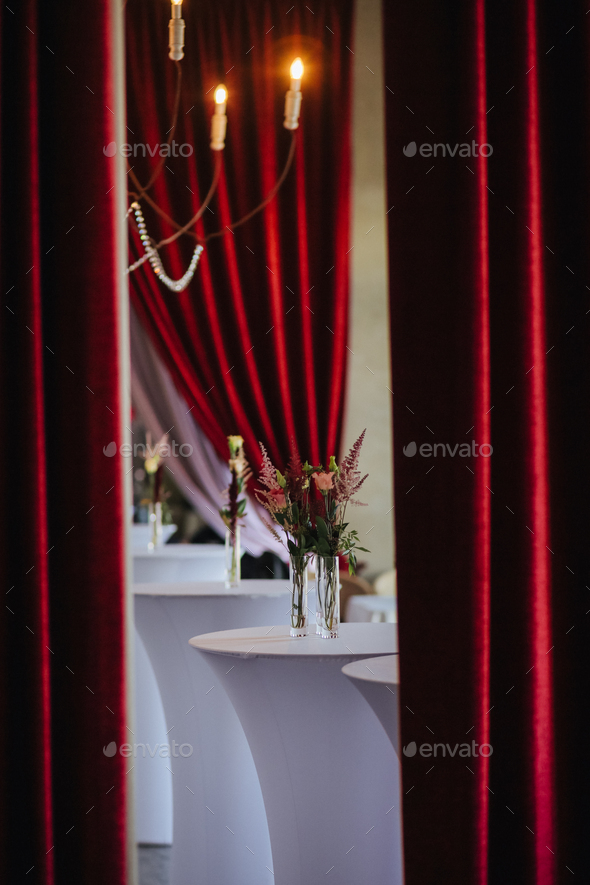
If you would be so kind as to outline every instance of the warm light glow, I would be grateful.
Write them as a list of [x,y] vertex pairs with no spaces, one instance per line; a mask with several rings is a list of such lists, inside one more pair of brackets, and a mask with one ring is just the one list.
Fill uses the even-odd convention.
[[301,58],[297,57],[293,62],[290,69],[290,75],[292,79],[297,80],[301,80],[304,68]]
[[178,6],[182,5],[182,0],[171,0],[172,4],[173,5]]
[[224,85],[220,85],[216,88],[214,96],[215,98],[215,103],[219,105],[224,104],[227,100],[228,95],[227,90]]

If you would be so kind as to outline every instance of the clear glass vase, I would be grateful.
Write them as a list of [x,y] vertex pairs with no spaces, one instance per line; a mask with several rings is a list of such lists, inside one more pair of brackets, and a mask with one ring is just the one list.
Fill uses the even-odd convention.
[[337,556],[326,556],[316,555],[317,631],[322,638],[337,638],[340,624],[340,598],[339,561]]
[[308,587],[307,564],[307,557],[290,555],[290,582],[291,600],[290,623],[290,636],[298,638],[306,636],[308,615],[307,602]]
[[162,506],[161,502],[149,503],[149,522],[151,529],[151,537],[148,543],[148,551],[153,552],[162,542],[162,537],[163,533],[162,526]]
[[241,578],[241,558],[240,535],[240,526],[237,525],[233,534],[229,528],[226,529],[225,544],[226,567],[225,570],[225,584],[226,588],[235,587],[239,586]]

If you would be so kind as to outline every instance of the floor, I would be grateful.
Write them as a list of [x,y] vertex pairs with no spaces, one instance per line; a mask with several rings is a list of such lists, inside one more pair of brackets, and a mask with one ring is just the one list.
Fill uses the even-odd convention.
[[139,885],[169,885],[170,864],[171,856],[171,846],[167,845],[150,845],[138,844]]

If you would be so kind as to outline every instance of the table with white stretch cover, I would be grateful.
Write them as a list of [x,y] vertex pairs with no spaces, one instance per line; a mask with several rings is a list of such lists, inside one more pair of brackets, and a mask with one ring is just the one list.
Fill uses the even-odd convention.
[[367,595],[355,596],[349,598],[346,611],[346,620],[349,622],[368,622],[377,623],[382,622],[393,623],[397,622],[397,612],[396,601],[393,596]]
[[153,666],[164,708],[170,753],[169,765],[173,774],[173,836],[171,885],[262,885],[273,882],[270,842],[260,786],[251,753],[238,718],[228,697],[206,662],[189,647],[189,639],[197,633],[238,626],[251,628],[260,622],[288,622],[289,601],[288,582],[279,580],[243,580],[239,588],[226,589],[223,581],[177,584],[134,584],[135,623]]
[[355,686],[372,708],[392,743],[399,759],[399,715],[398,711],[399,663],[397,654],[354,662],[343,667],[343,673]]
[[329,880],[342,885],[402,885],[399,764],[392,745],[367,704],[341,671],[344,664],[379,655],[389,655],[398,649],[395,624],[346,624],[341,625],[339,639],[326,640],[314,635],[291,640],[287,626],[232,630],[196,637],[189,642],[207,660],[232,701],[252,750],[264,798],[272,849],[275,885],[323,885]]
[[225,546],[216,544],[164,544],[152,551],[133,549],[133,583],[162,582],[217,581],[224,575],[225,565]]

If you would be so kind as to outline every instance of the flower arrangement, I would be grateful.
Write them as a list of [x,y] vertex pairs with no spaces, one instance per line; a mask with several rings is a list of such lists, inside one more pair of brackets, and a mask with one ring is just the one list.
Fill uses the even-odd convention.
[[226,534],[226,587],[239,586],[240,580],[241,559],[240,540],[240,519],[246,515],[247,497],[240,497],[245,491],[251,472],[243,450],[243,437],[236,435],[229,435],[227,439],[230,455],[228,464],[231,476],[230,483],[226,492],[228,503],[226,507],[222,508],[219,512],[227,529]]
[[311,508],[309,466],[303,465],[293,442],[291,456],[284,475],[274,467],[262,443],[260,443],[262,455],[262,467],[259,480],[264,489],[256,493],[257,499],[268,512],[274,522],[282,528],[286,538],[286,546],[274,527],[269,522],[265,522],[275,540],[287,547],[290,557],[291,599],[291,637],[301,637],[306,635],[307,625],[307,563],[314,549],[311,531]]
[[[370,552],[359,545],[358,531],[347,528],[346,516],[347,506],[362,505],[355,497],[368,475],[362,476],[359,469],[360,452],[366,431],[363,431],[339,467],[333,455],[327,468],[302,463],[294,444],[284,476],[272,464],[264,446],[260,444],[263,462],[259,480],[263,490],[256,492],[257,499],[267,511],[275,524],[281,527],[285,536],[286,545],[270,521],[265,523],[277,541],[286,546],[290,556],[292,592],[291,635],[305,635],[306,619],[306,580],[307,560],[315,553],[327,582],[328,629],[320,635],[337,636],[338,607],[338,555],[348,556],[349,573],[355,575],[357,562],[356,551]],[[317,497],[312,486],[312,481],[321,498]]]
[[[283,476],[273,465],[264,446],[260,443],[262,455],[262,467],[258,481],[264,488],[256,493],[257,499],[268,512],[274,522],[282,528],[286,537],[286,546],[291,556],[302,557],[313,552],[313,541],[310,533],[311,523],[310,481],[309,474],[311,468],[303,464],[293,444],[290,460]],[[267,527],[278,542],[285,546],[282,539],[270,523],[266,522]]]
[[164,515],[167,520],[171,519],[167,510],[165,514],[163,506],[165,499],[170,494],[163,491],[163,484],[164,458],[169,447],[167,443],[168,435],[164,434],[153,448],[151,441],[151,435],[148,431],[146,438],[146,450],[144,454],[144,469],[149,481],[150,497],[142,499],[141,503],[149,506],[149,519],[152,526],[152,538],[148,545],[149,550],[153,550],[157,547],[161,540]]
[[366,506],[355,498],[369,474],[362,476],[359,467],[360,452],[366,431],[363,431],[339,467],[333,455],[325,472],[322,467],[312,469],[315,484],[322,496],[323,513],[315,516],[314,549],[319,555],[333,557],[339,555],[347,556],[349,573],[355,575],[357,562],[356,551],[370,552],[366,548],[359,546],[358,531],[349,529],[345,519],[348,506]]
[[246,515],[247,499],[238,497],[245,491],[248,480],[251,476],[251,472],[243,451],[243,437],[236,435],[231,435],[227,437],[230,458],[228,462],[231,478],[229,486],[226,492],[228,500],[228,505],[219,511],[220,515],[230,532],[235,535],[239,520]]
[[154,505],[161,502],[163,497],[162,490],[162,480],[164,467],[163,456],[163,450],[167,445],[168,435],[164,434],[154,447],[152,447],[151,440],[151,434],[148,432],[146,436],[146,451],[144,454],[144,468],[146,473],[150,478],[150,485],[151,497],[145,501]]

